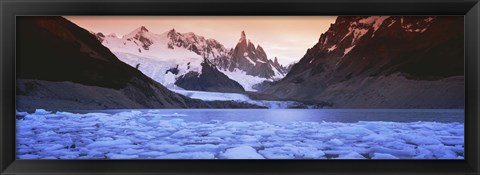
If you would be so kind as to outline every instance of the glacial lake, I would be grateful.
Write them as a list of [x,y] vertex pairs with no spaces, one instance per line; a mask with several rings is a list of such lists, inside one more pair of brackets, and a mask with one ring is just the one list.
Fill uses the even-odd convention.
[[435,122],[446,123],[457,122],[464,123],[464,109],[130,109],[123,109],[121,110],[106,110],[84,111],[74,111],[79,113],[98,112],[113,114],[135,110],[138,111],[154,113],[169,118],[181,118],[186,121],[201,122],[206,122],[214,120],[225,121],[236,121],[243,122],[262,121],[270,123],[287,123],[299,121],[306,122],[332,122],[353,123],[361,121],[379,121],[402,122]]
[[247,159],[390,159],[464,159],[464,110],[438,109],[148,109],[54,112],[39,109],[32,113],[20,112],[16,114],[24,117],[16,119],[16,155],[18,159]]

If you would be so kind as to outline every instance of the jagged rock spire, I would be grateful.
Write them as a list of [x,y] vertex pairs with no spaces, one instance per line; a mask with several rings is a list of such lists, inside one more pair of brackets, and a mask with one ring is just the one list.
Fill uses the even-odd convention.
[[241,34],[240,40],[246,40],[246,35],[244,31],[242,31]]

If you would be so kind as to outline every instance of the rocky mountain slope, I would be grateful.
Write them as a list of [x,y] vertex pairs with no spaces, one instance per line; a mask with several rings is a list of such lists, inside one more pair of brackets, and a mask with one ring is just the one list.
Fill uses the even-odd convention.
[[94,109],[129,108],[182,108],[203,107],[207,108],[221,106],[238,107],[242,104],[224,103],[220,104],[206,103],[199,100],[194,100],[172,92],[160,84],[148,77],[138,70],[122,62],[96,39],[94,35],[61,17],[18,17],[17,22],[17,98],[17,110],[31,110],[37,108],[64,110]]
[[[171,89],[181,88],[191,90],[198,90],[200,89],[209,91],[232,92],[243,92],[244,90],[241,85],[225,76],[212,65],[208,63],[209,59],[227,55],[227,50],[219,43],[215,40],[211,39],[206,39],[193,33],[179,33],[173,29],[162,34],[156,34],[151,32],[143,26],[141,26],[130,33],[120,38],[115,35],[108,35],[106,36],[101,33],[96,34],[97,38],[117,56],[122,61],[138,69],[156,81]],[[187,79],[193,83],[186,83]],[[194,81],[201,84],[193,84]],[[207,68],[207,71],[202,70]]]
[[303,58],[293,66],[285,78],[262,91],[262,93],[274,95],[281,98],[322,102],[331,102],[334,107],[434,108],[458,108],[464,106],[464,57],[463,53],[464,47],[464,26],[462,17],[448,17],[418,16],[407,17],[395,16],[340,16],[330,27],[328,31],[322,34],[317,44],[308,50]]

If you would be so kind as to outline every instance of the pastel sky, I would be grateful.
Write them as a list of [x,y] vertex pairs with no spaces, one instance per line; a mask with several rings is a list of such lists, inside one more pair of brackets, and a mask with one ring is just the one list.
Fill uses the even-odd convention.
[[245,31],[247,38],[251,40],[254,44],[262,46],[271,60],[276,56],[281,64],[289,64],[300,59],[305,54],[307,49],[311,47],[318,42],[320,35],[326,31],[335,20],[337,16],[63,16],[78,25],[88,30],[108,34],[114,33],[120,37],[129,33],[140,26],[144,26],[151,32],[159,34],[163,33],[173,28],[180,33],[194,32],[195,34],[210,38],[215,39],[221,43],[227,48],[234,48],[240,37],[241,30]]

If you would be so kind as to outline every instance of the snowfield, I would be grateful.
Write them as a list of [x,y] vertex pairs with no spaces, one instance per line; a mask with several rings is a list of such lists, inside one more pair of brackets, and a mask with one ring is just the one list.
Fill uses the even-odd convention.
[[37,110],[33,113],[17,112],[16,139],[16,155],[18,159],[464,159],[464,127],[463,123],[412,122],[408,123],[392,122],[361,122],[351,123],[329,122],[291,122],[283,124],[273,124],[261,121],[253,122],[239,122],[214,120],[206,122],[189,122],[182,119],[183,114],[162,114],[161,110],[138,111],[122,112],[113,114],[97,113],[76,114],[67,112],[59,112],[53,113],[43,110]]

